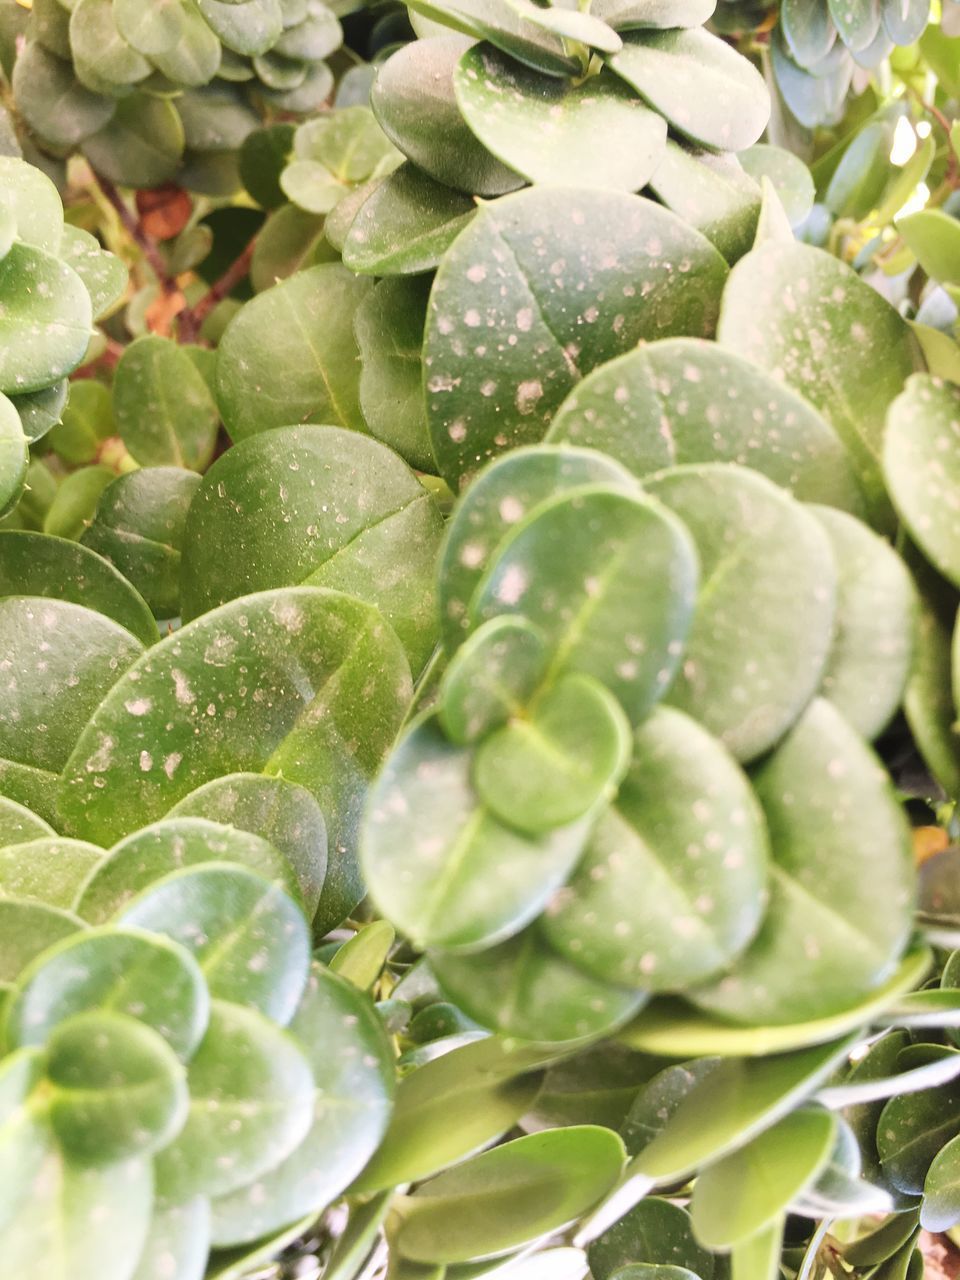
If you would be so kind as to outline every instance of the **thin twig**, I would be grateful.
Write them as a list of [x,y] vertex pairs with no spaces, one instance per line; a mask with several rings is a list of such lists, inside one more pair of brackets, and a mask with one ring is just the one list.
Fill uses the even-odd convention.
[[179,334],[181,341],[192,342],[196,340],[203,322],[217,304],[226,298],[248,276],[256,242],[255,235],[237,258],[194,305],[179,314]]
[[170,277],[165,261],[154,240],[146,233],[139,220],[127,204],[114,183],[99,173],[95,173],[96,180],[103,194],[116,211],[123,226],[141,251],[155,274],[162,291],[166,294],[172,294],[178,291],[176,281]]
[[906,88],[917,102],[919,106],[935,120],[946,136],[948,152],[947,171],[944,179],[952,187],[956,185],[958,177],[958,158],[954,150],[951,137],[952,123],[944,113],[932,103],[927,102],[919,92],[911,85],[907,84]]

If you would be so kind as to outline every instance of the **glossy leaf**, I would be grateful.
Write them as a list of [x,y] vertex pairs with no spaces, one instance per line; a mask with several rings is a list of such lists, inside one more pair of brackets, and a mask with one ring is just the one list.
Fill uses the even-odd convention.
[[439,720],[446,734],[454,742],[462,746],[478,740],[523,712],[543,678],[546,670],[547,656],[544,640],[538,629],[522,618],[499,617],[481,626],[454,654],[444,673],[440,688]]
[[233,827],[242,832],[249,832],[270,844],[282,854],[293,873],[307,917],[312,919],[317,909],[327,870],[328,853],[326,825],[320,808],[310,791],[284,777],[272,777],[251,773],[233,773],[212,780],[193,791],[174,806],[168,817],[201,818]]
[[619,1175],[623,1157],[622,1143],[611,1131],[588,1126],[574,1126],[523,1137],[468,1160],[420,1187],[415,1194],[398,1203],[397,1247],[404,1255],[418,1261],[455,1262],[495,1254],[555,1230],[579,1217],[609,1190]]
[[5,1038],[12,1045],[42,1045],[54,1027],[75,1015],[105,1006],[138,1019],[162,1035],[182,1060],[190,1057],[205,1032],[209,1011],[209,997],[201,970],[188,952],[164,939],[133,930],[113,928],[90,930],[64,940],[38,958],[22,975],[5,1008]]
[[[334,592],[294,587],[240,599],[202,616],[153,648],[102,704],[80,740],[63,779],[59,806],[77,833],[110,843],[163,813],[198,786],[228,772],[259,772],[300,783],[318,799],[336,855],[329,864],[325,892],[324,929],[340,921],[362,895],[352,854],[363,793],[395,735],[410,697],[409,673],[399,643],[372,608]],[[235,673],[241,664],[249,669],[248,683],[238,686]],[[349,726],[349,747],[339,725]],[[198,723],[205,724],[202,736],[193,732]]]
[[0,319],[0,391],[12,395],[41,390],[77,368],[85,354],[91,333],[92,308],[89,294],[78,274],[63,262],[41,249],[22,243],[15,243],[0,260],[0,298],[4,302]]
[[154,643],[159,637],[155,622],[143,599],[126,578],[106,560],[84,546],[70,540],[24,531],[0,531],[0,595],[24,595],[62,599],[95,611],[112,619],[146,645]]
[[370,286],[334,264],[323,264],[300,273],[261,294],[241,310],[227,328],[218,350],[217,397],[223,420],[235,442],[273,427],[309,422],[325,422],[356,429],[364,427],[358,401],[359,363],[352,325],[352,316]]
[[5,990],[17,980],[31,962],[51,947],[81,930],[84,923],[74,914],[38,901],[16,898],[0,898],[0,922],[2,929],[0,948],[0,983]]
[[51,1125],[68,1157],[83,1165],[102,1165],[158,1151],[175,1137],[186,1118],[188,1102],[184,1068],[162,1037],[134,1018],[106,1011],[92,1011],[68,1020],[55,1028],[47,1045],[47,1074],[51,1092],[49,1103]]
[[[261,433],[232,448],[211,468],[194,497],[186,525],[182,571],[182,613],[189,619],[243,594],[302,583],[339,590],[377,606],[407,649],[414,672],[422,669],[435,644],[434,564],[443,524],[435,502],[405,464],[382,444],[337,428],[306,426]],[[398,562],[395,552],[398,543],[409,549]]]
[[924,1181],[921,1223],[926,1230],[936,1232],[946,1231],[960,1221],[960,1165],[957,1160],[960,1155],[960,1139],[952,1138],[935,1156]]
[[666,124],[661,116],[644,106],[625,83],[606,70],[579,85],[525,68],[492,46],[477,45],[464,52],[453,75],[457,104],[471,130],[500,160],[532,182],[565,185],[574,171],[580,185],[636,191],[645,185],[658,165],[666,143]]
[[[831,422],[846,445],[863,486],[874,521],[887,526],[891,519],[878,468],[887,408],[900,391],[906,378],[919,366],[914,342],[906,323],[890,305],[840,261],[812,246],[768,244],[760,246],[734,267],[724,298],[718,333],[719,341],[765,369],[778,371],[787,384],[805,396]],[[871,358],[882,351],[882,361]]]
[[126,349],[116,369],[114,385],[114,412],[120,435],[134,458],[144,466],[177,466],[202,471],[212,458],[218,421],[217,409],[205,381],[185,352],[169,340],[153,334],[138,339]]
[[713,462],[734,462],[757,470],[802,500],[820,502],[860,515],[863,500],[843,447],[830,427],[806,401],[765,372],[714,343],[682,338],[650,343],[598,368],[572,390],[553,420],[546,439],[604,450],[640,478],[674,465]]
[[914,887],[905,825],[899,804],[872,754],[834,708],[822,699],[816,699],[779,748],[755,771],[754,784],[768,823],[773,857],[770,906],[756,939],[727,974],[711,987],[698,989],[689,996],[700,1008],[740,1023],[788,1023],[835,1014],[866,997],[890,976],[907,940]]
[[549,1043],[603,1036],[632,1017],[645,1004],[645,993],[609,983],[584,972],[555,951],[537,923],[510,939],[475,956],[435,952],[430,962],[442,986],[459,1007],[478,1022],[506,1036]]
[[[837,574],[830,542],[814,517],[765,479],[744,469],[718,464],[675,468],[647,481],[647,489],[685,523],[697,545],[703,584],[683,662],[667,697],[672,704],[698,718],[740,761],[748,761],[769,750],[796,720],[820,685],[829,653],[834,624]],[[801,609],[806,623],[801,631],[792,624],[792,610]]]
[[[424,373],[430,434],[440,473],[454,486],[501,450],[540,439],[556,409],[579,378],[596,366],[644,341],[684,333],[705,337],[714,328],[717,298],[727,273],[724,262],[708,242],[674,215],[648,201],[623,193],[550,187],[521,192],[482,208],[442,261],[431,293],[424,347]],[[543,252],[540,238],[545,219],[551,224],[551,252]],[[675,289],[674,262],[685,263],[683,288]],[[462,354],[469,349],[478,357],[465,364]],[[593,236],[585,242],[581,228],[591,226]]]
[[222,1001],[213,1001],[207,1032],[188,1065],[189,1113],[177,1139],[162,1151],[156,1161],[157,1186],[163,1195],[177,1203],[198,1194],[223,1195],[249,1184],[289,1155],[302,1140],[310,1126],[313,1084],[308,1060],[292,1038],[254,1010]]
[[307,1214],[318,1212],[343,1191],[372,1155],[384,1133],[389,1116],[393,1090],[393,1064],[384,1033],[370,1005],[347,982],[315,965],[301,1002],[288,1030],[305,1054],[312,1069],[315,1088],[311,1126],[298,1146],[281,1162],[244,1189],[213,1201],[213,1238],[216,1245],[253,1241]]
[[51,835],[8,845],[0,850],[0,894],[18,899],[38,901],[66,911],[73,909],[80,887],[104,856],[103,851],[95,845]]
[[941,1087],[890,1099],[881,1112],[877,1127],[877,1146],[884,1172],[898,1189],[909,1194],[919,1195],[923,1192],[925,1179],[935,1159],[944,1147],[960,1133],[960,1085],[955,1082]]
[[289,1022],[303,993],[309,964],[309,934],[305,920],[293,900],[276,885],[242,866],[216,862],[174,872],[147,888],[123,908],[118,918],[121,925],[167,936],[195,956],[212,997],[256,1009],[282,1026]]
[[[702,1280],[713,1280],[716,1259],[694,1237],[689,1214],[684,1208],[670,1201],[651,1197],[642,1201],[619,1221],[591,1243],[588,1253],[591,1273],[597,1280],[609,1280],[618,1275],[624,1280],[681,1280],[672,1274],[674,1267],[695,1275]],[[664,1268],[664,1276],[657,1271],[648,1268]]]
[[752,938],[761,921],[767,894],[767,838],[765,824],[749,785],[723,747],[692,720],[678,711],[660,708],[641,724],[634,736],[632,760],[613,807],[601,817],[573,877],[550,904],[544,926],[549,940],[570,962],[605,981],[651,990],[679,990],[725,968]]
[[391,921],[420,947],[469,948],[488,945],[516,933],[542,910],[553,891],[566,880],[582,849],[589,823],[580,821],[539,836],[527,836],[503,824],[486,807],[471,785],[472,753],[448,742],[433,719],[416,724],[394,751],[370,794],[362,842],[362,872],[371,895]]

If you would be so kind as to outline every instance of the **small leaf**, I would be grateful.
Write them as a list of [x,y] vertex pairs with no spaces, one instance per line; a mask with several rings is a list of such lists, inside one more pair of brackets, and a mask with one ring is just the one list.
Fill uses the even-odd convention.
[[689,1214],[684,1208],[670,1201],[651,1197],[642,1201],[590,1245],[588,1253],[591,1274],[599,1280],[682,1280],[671,1274],[674,1268],[693,1274],[703,1280],[714,1280],[715,1258],[698,1243],[693,1234]]
[[212,458],[218,422],[217,408],[203,378],[187,355],[172,341],[153,334],[138,339],[125,350],[116,370],[114,386],[114,412],[120,435],[135,459],[145,466],[176,466],[202,471]]
[[477,629],[454,654],[443,675],[440,690],[439,718],[446,735],[458,745],[468,745],[520,714],[540,684],[546,671],[547,655],[543,638],[538,629],[522,618],[498,617]]
[[0,893],[10,897],[41,902],[68,911],[74,908],[79,888],[104,856],[102,849],[84,842],[51,835],[9,844],[0,851]]
[[360,929],[337,950],[330,962],[330,969],[362,991],[368,991],[380,976],[395,939],[395,931],[387,921],[375,921]]

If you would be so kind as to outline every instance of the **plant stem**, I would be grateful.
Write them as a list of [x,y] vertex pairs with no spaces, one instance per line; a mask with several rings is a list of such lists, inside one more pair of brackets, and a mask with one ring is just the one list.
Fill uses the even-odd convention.
[[154,240],[144,230],[139,219],[130,208],[114,183],[95,171],[94,176],[103,194],[116,211],[123,226],[142,253],[156,276],[162,291],[168,295],[178,291],[177,283],[169,275],[165,261]]
[[194,306],[183,311],[179,317],[179,335],[181,341],[192,342],[196,340],[203,322],[218,303],[227,297],[248,275],[256,242],[256,236],[251,239],[242,252]]

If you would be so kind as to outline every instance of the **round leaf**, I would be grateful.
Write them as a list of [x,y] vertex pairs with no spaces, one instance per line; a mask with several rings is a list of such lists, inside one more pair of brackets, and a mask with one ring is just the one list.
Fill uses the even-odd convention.
[[544,925],[548,939],[571,963],[608,982],[655,990],[679,990],[726,968],[756,933],[766,904],[767,836],[763,819],[748,783],[724,748],[695,722],[679,712],[659,707],[635,732],[631,765],[613,807],[602,815],[573,878],[549,906]]
[[[669,702],[699,719],[741,761],[751,760],[774,745],[795,721],[820,685],[833,635],[837,574],[829,539],[813,516],[762,476],[735,466],[709,464],[676,468],[649,480],[647,488],[686,524],[696,543],[702,569],[701,592],[682,667],[668,695]],[[797,612],[805,619],[802,630],[795,626]]]
[[636,191],[643,187],[655,170],[664,152],[667,130],[663,117],[645,107],[625,83],[606,70],[580,84],[533,71],[489,45],[476,45],[464,52],[453,75],[457,104],[472,132],[500,159],[534,183],[566,184],[573,172],[581,185]]
[[143,467],[172,466],[203,471],[212,458],[218,422],[217,407],[203,377],[184,350],[171,340],[151,334],[139,338],[126,348],[116,368],[114,384],[114,412],[119,433],[131,454]]
[[[535,187],[482,207],[443,259],[431,292],[424,346],[424,372],[429,429],[439,470],[452,486],[460,483],[488,458],[505,449],[541,439],[554,412],[576,382],[596,366],[646,341],[682,333],[704,336],[712,332],[727,266],[705,239],[672,214],[649,201],[621,192]],[[543,226],[550,226],[549,250],[543,244]],[[679,265],[683,265],[682,287],[677,287]],[[478,358],[464,361],[468,349]]]
[[123,908],[118,920],[122,925],[164,935],[195,955],[212,997],[254,1008],[282,1026],[289,1022],[299,1002],[306,981],[310,955],[309,929],[298,907],[281,888],[242,866],[225,863],[209,864],[172,873],[149,887]]
[[68,1158],[84,1165],[105,1165],[137,1155],[148,1155],[162,1148],[174,1138],[186,1119],[188,1100],[185,1069],[162,1037],[135,1019],[108,1011],[98,1010],[80,1014],[56,1026],[47,1045],[47,1075],[51,1092],[49,1103],[51,1124]]
[[[683,1268],[704,1280],[713,1280],[716,1259],[694,1239],[689,1213],[679,1205],[667,1200],[652,1197],[644,1200],[594,1241],[589,1248],[590,1271],[596,1280],[611,1280],[617,1274],[624,1280],[681,1280],[669,1274],[672,1268]],[[648,1267],[664,1267],[668,1273],[663,1277],[649,1273]],[[634,1270],[635,1265],[644,1270]]]
[[758,471],[802,500],[820,502],[860,515],[864,503],[844,447],[828,424],[805,400],[767,373],[714,343],[682,338],[650,343],[600,367],[574,388],[555,415],[546,439],[601,449],[641,478],[669,466],[710,462],[734,462]]
[[476,631],[454,654],[444,673],[440,690],[439,719],[448,737],[460,746],[476,741],[514,716],[519,716],[541,682],[546,671],[547,655],[543,637],[525,618],[493,618]]
[[102,849],[84,842],[51,835],[8,845],[0,850],[0,895],[39,901],[64,910],[73,910],[79,889],[87,877],[104,856]]
[[95,133],[85,139],[82,147],[83,153],[96,171],[116,183],[129,186],[150,187],[158,186],[172,179],[183,156],[184,144],[183,126],[173,102],[144,93],[135,93],[117,102],[111,119]]
[[22,975],[5,1008],[5,1033],[8,1044],[43,1045],[54,1027],[77,1014],[105,1007],[136,1018],[161,1034],[182,1060],[190,1057],[203,1035],[209,1015],[209,996],[201,971],[190,953],[167,940],[135,930],[114,928],[86,931],[63,941],[37,959]]
[[0,898],[0,985],[4,990],[17,980],[31,962],[56,944],[83,929],[82,921],[71,913],[40,902],[13,898]]
[[72,371],[80,364],[86,352],[91,333],[92,312],[90,296],[80,278],[73,269],[44,251],[22,243],[16,243],[0,261],[0,391],[19,394],[43,389]]

